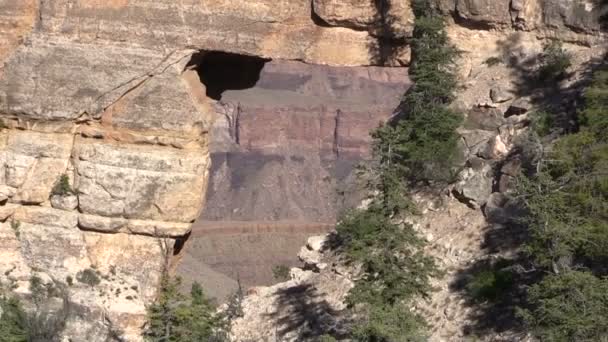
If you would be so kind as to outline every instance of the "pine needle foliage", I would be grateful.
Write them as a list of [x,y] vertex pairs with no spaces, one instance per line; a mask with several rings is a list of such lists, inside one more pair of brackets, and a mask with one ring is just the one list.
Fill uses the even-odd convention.
[[171,278],[165,275],[162,279],[159,298],[148,310],[148,326],[145,332],[146,340],[152,342],[173,342],[224,341],[223,336],[226,323],[223,316],[217,313],[215,308],[205,296],[202,287],[197,283],[193,283],[189,297],[183,294],[179,290],[181,283],[181,278]]
[[518,189],[530,213],[526,218],[532,238],[526,247],[527,252],[536,259],[540,266],[549,268],[556,273],[567,269],[581,267],[598,268],[608,257],[608,142],[606,137],[608,133],[608,71],[604,70],[598,72],[594,82],[585,94],[586,106],[581,113],[581,126],[579,132],[565,136],[545,148],[545,152],[537,166],[537,172],[533,176],[520,178]]
[[520,314],[531,326],[534,333],[543,341],[567,342],[574,341],[581,342],[608,341],[608,278],[598,278],[589,272],[569,271],[563,274],[555,275],[550,275],[537,284],[531,287],[528,292],[529,300],[535,304],[533,310],[523,310]]
[[393,169],[398,177],[405,178],[411,182],[452,181],[455,174],[454,165],[459,137],[455,130],[462,123],[462,116],[447,107],[454,100],[454,92],[457,86],[457,77],[455,71],[455,61],[460,52],[450,43],[446,32],[444,18],[436,13],[427,0],[417,0],[415,4],[416,23],[411,43],[413,59],[409,74],[414,84],[404,96],[401,106],[403,110],[398,121],[378,128],[372,135],[375,140],[374,150],[376,157],[380,158],[381,162],[396,165]]
[[426,0],[417,0],[415,4],[416,24],[412,40],[413,60],[409,75],[415,83],[404,96],[401,107],[403,111],[394,121],[381,126],[372,133],[373,143],[373,159],[366,172],[370,192],[373,196],[367,208],[355,210],[344,215],[337,227],[337,237],[340,244],[339,250],[352,262],[360,267],[360,275],[347,298],[347,302],[357,318],[350,335],[354,341],[385,342],[417,341],[424,340],[426,325],[423,318],[410,309],[415,299],[427,296],[432,290],[429,279],[440,274],[433,258],[424,253],[425,242],[417,234],[411,225],[401,222],[403,218],[416,212],[415,206],[409,195],[412,184],[450,181],[453,177],[458,136],[455,131],[462,121],[461,116],[449,109],[457,83],[454,71],[454,61],[459,52],[449,43],[443,19]]
[[524,249],[545,276],[529,289],[527,296],[527,305],[520,310],[520,315],[534,333],[544,341],[608,341],[608,278],[608,158],[608,70],[604,68],[595,73],[593,82],[584,94],[585,105],[579,114],[580,131],[567,135],[544,147],[544,153],[539,159],[535,173],[519,180],[518,192],[529,213],[525,218],[530,234],[530,239]]
[[0,340],[7,342],[28,342],[29,336],[27,329],[27,319],[26,315],[17,299],[0,294]]

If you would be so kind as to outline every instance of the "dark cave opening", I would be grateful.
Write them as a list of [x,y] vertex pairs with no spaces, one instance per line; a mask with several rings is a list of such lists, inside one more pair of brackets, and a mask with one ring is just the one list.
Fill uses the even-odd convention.
[[202,51],[193,55],[191,60],[188,66],[196,70],[201,81],[206,86],[206,95],[215,100],[221,100],[223,92],[229,90],[241,90],[251,88],[258,82],[262,70],[264,66],[270,59],[266,59],[258,57],[218,51]]

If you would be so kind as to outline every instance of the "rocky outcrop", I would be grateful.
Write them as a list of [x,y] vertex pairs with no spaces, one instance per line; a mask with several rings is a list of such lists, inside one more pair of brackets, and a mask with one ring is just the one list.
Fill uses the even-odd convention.
[[560,39],[589,44],[592,41],[596,41],[602,29],[602,21],[606,13],[605,4],[599,1],[587,0],[580,1],[566,0],[550,0],[546,1],[536,0],[440,0],[441,6],[447,13],[451,13],[457,22],[469,27],[488,28],[512,28],[527,31],[536,30],[551,37],[558,35]]
[[340,314],[346,309],[345,300],[346,296],[353,285],[352,276],[348,268],[344,266],[342,262],[323,247],[323,243],[327,239],[327,235],[311,237],[303,250],[307,251],[302,259],[307,261],[310,269],[291,268],[289,280],[269,287],[255,287],[250,289],[242,303],[243,316],[235,319],[232,325],[231,336],[232,340],[237,342],[254,341],[315,341],[325,334],[339,334],[344,331],[346,320]]

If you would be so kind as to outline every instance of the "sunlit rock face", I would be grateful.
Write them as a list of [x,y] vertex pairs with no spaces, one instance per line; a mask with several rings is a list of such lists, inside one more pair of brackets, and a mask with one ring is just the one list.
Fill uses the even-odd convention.
[[[213,153],[217,171],[241,152],[235,163],[259,162],[247,154],[256,152],[269,159],[287,157],[296,172],[311,159],[314,163],[299,184],[301,189],[334,177],[321,163],[366,154],[368,121],[391,115],[382,99],[395,99],[396,90],[380,100],[374,97],[396,84],[402,89],[404,71],[389,72],[355,68],[343,73],[337,66],[406,65],[410,58],[404,42],[393,41],[391,54],[380,53],[380,42],[375,32],[379,16],[372,14],[363,30],[330,19],[332,10],[325,10],[329,24],[314,13],[312,1],[131,1],[127,0],[25,1],[0,0],[0,219],[0,256],[0,281],[22,297],[31,309],[42,310],[29,303],[31,278],[41,278],[46,285],[62,289],[54,298],[46,298],[54,313],[68,313],[62,336],[74,340],[105,341],[108,336],[119,335],[130,341],[139,341],[145,322],[145,308],[154,299],[163,268],[172,268],[188,233],[203,209]],[[244,93],[224,92],[221,104],[214,89],[206,89],[205,81],[214,74],[200,65],[207,51],[225,51],[240,56],[258,56],[267,66],[258,85]],[[224,147],[216,148],[218,140],[210,146],[209,132],[218,115],[218,105],[241,103],[239,142],[228,131]],[[232,184],[239,183],[237,174],[228,182],[218,176],[213,199],[219,202],[209,214],[224,216],[223,198],[234,196]],[[287,199],[306,202],[323,197],[330,203],[329,190],[313,191],[301,201],[296,189]],[[253,207],[249,212],[262,217],[277,216]],[[309,208],[294,210],[290,207],[287,212],[311,213]],[[222,75],[229,85],[237,75]],[[282,194],[271,201],[272,205],[286,199]],[[247,185],[252,175],[241,173]],[[412,28],[407,19],[400,26]],[[303,150],[304,156],[288,151]],[[314,69],[310,64],[327,65]]]
[[[333,193],[351,177],[353,164],[369,155],[368,130],[389,117],[408,85],[406,66],[411,62],[407,40],[413,32],[413,15],[408,1],[262,0],[244,1],[222,0],[53,0],[0,0],[0,250],[0,280],[34,309],[30,282],[34,277],[61,290],[48,300],[54,310],[68,313],[62,337],[76,341],[105,341],[108,336],[121,336],[128,341],[139,341],[145,322],[145,309],[156,295],[160,276],[165,268],[172,269],[182,253],[185,239],[209,198],[204,219],[333,221],[343,204]],[[502,2],[441,0],[443,8],[470,30],[493,28],[532,30],[535,37],[563,34],[569,42],[591,44],[600,27],[601,9],[587,1],[511,1],[508,7]],[[232,53],[240,66],[244,57],[254,58],[254,78],[237,82],[242,75],[220,74],[227,87],[212,81],[218,77],[205,63],[213,63],[213,52]],[[470,42],[476,34],[462,30],[452,38]]]

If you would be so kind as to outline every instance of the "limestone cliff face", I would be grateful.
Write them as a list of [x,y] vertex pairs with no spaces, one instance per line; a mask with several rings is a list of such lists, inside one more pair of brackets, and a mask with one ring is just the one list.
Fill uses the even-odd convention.
[[[414,27],[409,0],[366,1],[346,0],[263,0],[245,1],[223,0],[0,0],[0,236],[0,282],[25,299],[32,297],[30,282],[34,278],[62,290],[64,301],[56,298],[68,318],[62,335],[74,341],[101,341],[118,336],[127,341],[139,341],[145,321],[145,308],[155,297],[161,272],[179,251],[188,232],[203,208],[211,164],[210,152],[218,152],[218,170],[227,163],[221,155],[254,151],[288,157],[288,171],[303,164],[300,155],[283,154],[281,147],[303,150],[321,166],[321,159],[338,160],[337,155],[365,156],[367,140],[358,138],[379,119],[389,117],[397,94],[407,87],[406,69],[335,69],[343,67],[408,66],[410,57],[407,41]],[[474,55],[465,66],[477,63],[482,56],[473,41],[496,42],[519,29],[527,38],[557,36],[578,46],[599,44],[602,9],[596,2],[567,0],[441,0],[445,13],[456,18],[452,36]],[[291,66],[270,64],[268,80],[281,77],[281,92],[272,93],[278,98],[259,102],[274,83],[263,78],[249,93],[235,94],[231,101],[244,104],[238,117],[229,115],[225,124],[228,140],[211,142],[209,133],[217,117],[226,118],[226,103],[230,104],[230,94],[220,103],[214,89],[204,86],[214,71],[204,67],[209,50],[273,60],[291,60]],[[377,96],[324,106],[323,94],[314,93],[322,77],[334,86],[327,89],[347,99],[378,90]],[[216,181],[217,190],[240,179],[229,167]],[[71,193],[52,190],[64,174],[69,178]],[[320,167],[310,169],[309,176],[323,179]],[[289,111],[276,123],[273,114],[282,111],[281,104]],[[322,76],[302,81],[300,75],[317,72]],[[318,101],[301,106],[301,115],[292,110],[303,101]],[[223,217],[224,209],[217,205],[212,213]],[[242,195],[228,186],[227,197]],[[309,199],[325,198],[326,194],[310,193]],[[249,213],[256,216],[260,210],[251,206]],[[262,217],[278,216],[263,210]],[[282,126],[281,135],[271,127]],[[311,155],[309,141],[316,141]],[[319,114],[308,116],[311,107]],[[327,69],[310,69],[315,64]],[[487,28],[503,30],[488,33]],[[386,91],[393,86],[400,91]],[[496,140],[496,133],[487,138]]]
[[[48,298],[68,316],[63,336],[75,341],[100,341],[118,336],[128,341],[138,341],[145,322],[145,308],[156,296],[159,278],[171,255],[177,254],[185,236],[202,209],[210,165],[208,132],[216,116],[216,103],[201,79],[206,76],[197,58],[209,51],[221,51],[264,58],[283,59],[336,66],[364,66],[385,63],[407,65],[409,54],[404,44],[394,44],[398,51],[387,58],[380,53],[380,43],[374,31],[379,21],[373,2],[360,7],[367,15],[364,23],[358,22],[360,15],[320,1],[217,1],[39,0],[24,1],[0,0],[0,161],[0,219],[0,281],[26,300],[32,295],[31,279],[40,279],[46,287],[63,288],[61,298]],[[67,175],[72,193],[52,190]],[[412,28],[410,14],[398,26],[406,32]],[[264,141],[244,133],[243,137],[258,145]],[[58,310],[52,303],[34,310]],[[316,15],[313,7],[324,8]]]

